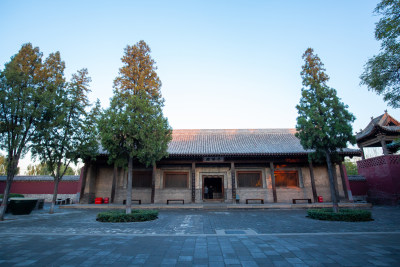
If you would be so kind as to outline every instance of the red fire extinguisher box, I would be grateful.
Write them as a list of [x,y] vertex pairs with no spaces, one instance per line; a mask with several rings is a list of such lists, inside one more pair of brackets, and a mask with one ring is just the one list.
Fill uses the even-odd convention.
[[321,203],[323,202],[323,197],[322,196],[318,196],[318,202]]

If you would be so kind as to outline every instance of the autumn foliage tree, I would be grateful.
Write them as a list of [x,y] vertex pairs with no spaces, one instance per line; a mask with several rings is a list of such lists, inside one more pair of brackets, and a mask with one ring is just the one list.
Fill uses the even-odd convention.
[[122,58],[123,65],[120,69],[119,74],[114,81],[114,94],[109,108],[105,110],[99,124],[102,145],[107,150],[109,157],[109,162],[128,169],[128,183],[126,201],[126,214],[131,213],[132,186],[133,158],[146,166],[154,165],[154,163],[167,155],[167,149],[168,143],[171,139],[171,130],[167,119],[163,117],[162,109],[164,101],[160,93],[161,83],[156,71],[155,61],[150,56],[150,48],[143,40],[134,45],[126,47],[124,56]]
[[[34,47],[29,43],[23,45],[17,54],[12,57],[10,62],[6,63],[3,71],[0,71],[0,148],[6,152],[6,164],[7,176],[6,185],[3,197],[7,200],[13,179],[18,169],[18,164],[21,157],[29,150],[33,136],[43,115],[44,109],[55,89],[59,84],[64,82],[61,74],[64,69],[64,64],[60,59],[58,52],[50,54],[44,62],[43,56],[38,47]],[[0,210],[0,220],[3,220],[5,211],[7,206],[7,201],[3,201]]]
[[324,66],[319,57],[314,52],[312,48],[308,48],[303,55],[305,63],[302,67],[301,75],[303,87],[301,91],[302,96],[299,103],[296,107],[298,111],[297,123],[296,128],[297,132],[296,135],[299,139],[304,149],[311,149],[316,151],[313,154],[314,158],[319,159],[324,159],[327,165],[328,169],[331,193],[334,211],[338,212],[338,200],[336,196],[334,184],[334,176],[332,160],[337,154],[339,149],[346,148],[348,142],[355,144],[355,138],[352,133],[352,128],[351,124],[356,118],[347,110],[348,106],[342,103],[338,97],[335,89],[328,87],[326,83],[329,79],[328,75],[325,72]]

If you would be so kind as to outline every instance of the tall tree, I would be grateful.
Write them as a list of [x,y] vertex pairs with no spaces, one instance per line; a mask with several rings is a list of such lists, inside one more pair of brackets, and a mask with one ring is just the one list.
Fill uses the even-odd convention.
[[[4,193],[4,198],[7,199],[13,179],[17,171],[20,158],[24,155],[29,148],[30,143],[37,126],[42,116],[46,103],[56,87],[64,82],[63,78],[64,64],[61,60],[58,52],[50,54],[46,61],[42,62],[43,56],[38,47],[34,47],[29,43],[23,45],[17,54],[12,57],[10,62],[6,63],[4,70],[0,72],[0,148],[7,152],[7,174],[6,187]],[[3,201],[0,210],[0,220],[4,220],[4,214],[7,205],[7,201]]]
[[96,121],[91,119],[96,116],[89,116],[88,111],[90,104],[87,95],[89,91],[89,86],[90,78],[86,69],[82,69],[72,76],[71,81],[62,85],[57,88],[52,96],[52,100],[48,104],[33,139],[32,152],[32,157],[38,157],[42,164],[46,165],[48,170],[54,179],[54,189],[50,213],[54,213],[54,209],[57,196],[59,183],[70,168],[71,163],[77,163],[79,158],[83,158],[90,154],[95,155],[98,149],[97,135],[97,131],[92,131],[96,126]]
[[381,41],[381,50],[379,54],[374,56],[368,60],[364,67],[364,73],[360,76],[361,80],[361,84],[367,85],[368,89],[375,91],[378,95],[382,94],[389,105],[395,108],[400,108],[400,39],[400,0],[382,0],[377,6],[374,11],[375,14],[382,16],[375,28],[375,38],[379,41]]
[[163,101],[160,91],[161,83],[156,72],[155,62],[150,56],[150,49],[144,41],[140,41],[135,46],[127,46],[122,61],[125,64],[120,68],[119,75],[114,81],[114,97],[112,98],[110,107],[105,111],[103,116],[99,123],[102,143],[103,147],[108,151],[109,157],[109,163],[113,163],[121,167],[128,167],[128,182],[126,208],[126,214],[131,213],[132,186],[133,158],[147,166],[152,165],[163,157],[167,156],[167,149],[168,143],[171,139],[171,130],[167,120],[163,115],[162,111]]
[[317,159],[325,159],[328,169],[331,193],[334,211],[338,212],[338,202],[334,188],[334,175],[332,163],[332,159],[337,156],[337,149],[346,148],[348,142],[355,144],[355,138],[352,133],[352,128],[351,124],[356,118],[347,110],[348,106],[342,103],[337,96],[335,89],[328,87],[326,83],[329,79],[328,75],[325,72],[324,66],[317,54],[314,54],[312,48],[308,48],[303,55],[305,63],[302,67],[301,75],[303,87],[301,91],[302,95],[300,102],[296,107],[298,111],[296,130],[297,130],[296,137],[298,137],[304,149],[314,149],[313,157]]

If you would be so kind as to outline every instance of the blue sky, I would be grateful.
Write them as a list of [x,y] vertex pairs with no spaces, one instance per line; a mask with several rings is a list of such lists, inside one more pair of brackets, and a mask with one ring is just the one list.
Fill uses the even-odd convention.
[[152,56],[157,63],[159,76],[163,84],[162,93],[166,101],[164,112],[173,128],[295,128],[297,114],[295,106],[300,100],[301,82],[300,73],[303,62],[301,56],[308,47],[312,47],[322,60],[331,79],[328,84],[337,90],[338,95],[356,117],[354,132],[369,124],[370,117],[381,115],[386,108],[395,118],[400,119],[400,110],[391,109],[383,102],[381,97],[359,85],[359,77],[368,58],[379,52],[379,43],[374,38],[375,23],[380,19],[372,13],[378,1],[372,0],[351,0],[225,1],[188,0],[184,1],[39,1],[13,1],[1,0],[0,5],[0,69],[27,41],[39,47],[46,56],[51,52],[59,51],[67,66],[66,73],[67,77],[81,68],[87,68],[92,79],[90,100],[100,99],[103,107],[107,107],[112,93],[112,85],[120,66],[124,47],[144,39],[152,49]]

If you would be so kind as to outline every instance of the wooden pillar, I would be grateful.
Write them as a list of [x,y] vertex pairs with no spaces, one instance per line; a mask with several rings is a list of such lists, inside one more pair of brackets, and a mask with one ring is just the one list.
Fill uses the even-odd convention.
[[[336,164],[334,163],[332,163],[334,180],[334,189],[337,201],[340,202],[340,197],[338,187],[337,173],[336,168]],[[329,173],[328,174],[329,176]]]
[[361,154],[362,160],[365,160],[364,150],[362,149],[365,148],[361,145],[359,145],[359,146],[361,150]]
[[90,168],[90,162],[86,162],[83,168],[82,173],[81,187],[79,203],[81,203],[81,200],[83,200],[84,196],[85,189],[86,185],[88,169]]
[[315,180],[313,169],[313,165],[311,159],[309,162],[310,176],[311,180],[311,184],[313,196],[314,202],[315,202],[319,201],[317,199],[317,193],[316,189]]
[[152,173],[152,177],[151,192],[151,203],[154,204],[155,196],[155,188],[156,172],[156,163],[153,163]]
[[95,200],[96,188],[96,182],[98,174],[98,167],[96,164],[92,164],[91,167],[91,175],[89,176],[88,191],[88,204],[93,204]]
[[385,155],[389,155],[390,154],[388,149],[387,146],[385,139],[385,135],[379,135],[378,137],[380,140],[383,151],[384,156]]
[[191,183],[192,203],[195,203],[195,194],[196,186],[195,181],[196,183],[195,178],[195,164],[193,161],[191,169]]
[[343,190],[344,190],[346,199],[350,200],[348,201],[353,201],[353,196],[352,198],[351,190],[348,179],[347,174],[347,172],[345,168],[345,165],[342,164],[342,162],[339,163],[341,178],[342,178]]
[[273,196],[274,203],[277,203],[277,195],[275,181],[274,169],[274,165],[273,162],[270,162],[271,179],[272,184]]
[[235,166],[234,162],[231,162],[231,171],[232,187],[232,199],[235,203],[236,199],[236,187],[235,170]]
[[118,172],[118,168],[116,164],[114,162],[113,177],[111,190],[111,194],[110,201],[112,203],[114,203],[115,193],[116,187],[116,183]]

